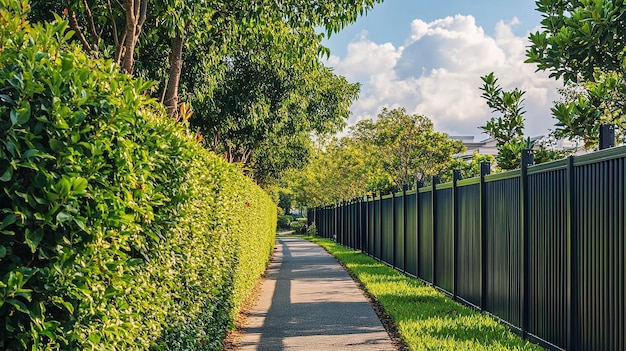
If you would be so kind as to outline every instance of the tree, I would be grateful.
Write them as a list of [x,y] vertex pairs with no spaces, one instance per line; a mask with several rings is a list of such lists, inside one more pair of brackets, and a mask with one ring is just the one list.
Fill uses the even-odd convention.
[[[319,0],[314,1],[296,0],[283,0],[269,7],[261,1],[237,0],[221,0],[199,1],[172,0],[151,3],[147,0],[125,0],[121,3],[108,0],[71,0],[41,1],[33,0],[34,14],[49,17],[48,11],[58,11],[63,7],[75,33],[75,37],[87,51],[95,55],[112,55],[125,73],[132,73],[138,53],[155,46],[153,42],[170,41],[156,46],[168,49],[167,61],[144,62],[142,68],[155,71],[150,75],[166,75],[165,79],[156,79],[163,82],[163,100],[171,117],[177,110],[179,91],[185,57],[183,53],[186,47],[202,47],[204,56],[223,58],[241,52],[253,52],[269,42],[274,44],[275,52],[283,64],[287,62],[293,65],[319,65],[318,54],[322,52],[328,54],[328,50],[320,45],[324,34],[318,34],[318,28],[323,28],[328,36],[338,31],[383,0],[345,0],[339,1]],[[217,71],[218,67],[202,67]],[[208,62],[220,62],[209,58]],[[166,74],[162,69],[169,66]],[[141,42],[144,37],[148,44]]]
[[521,154],[522,150],[532,148],[532,144],[529,139],[524,139],[523,129],[524,125],[523,95],[526,93],[516,88],[511,91],[506,91],[501,88],[493,72],[486,75],[481,78],[485,84],[479,89],[483,91],[482,96],[493,112],[502,114],[497,117],[492,117],[485,125],[480,127],[490,136],[495,139],[498,153],[495,158],[499,167],[504,170],[517,169],[521,162]]
[[[541,31],[531,34],[529,38],[532,44],[527,51],[527,62],[537,64],[538,70],[548,70],[553,78],[562,78],[566,84],[572,84],[583,89],[582,93],[576,95],[575,99],[557,102],[552,110],[553,115],[558,121],[558,128],[555,133],[556,137],[583,138],[586,148],[591,148],[597,145],[600,123],[614,123],[619,126],[618,131],[626,129],[625,105],[626,97],[626,59],[626,4],[622,1],[577,1],[541,0],[536,2],[538,11],[542,13],[543,18]],[[623,133],[619,133],[618,138],[625,140]]]
[[537,10],[542,13],[541,31],[528,35],[532,44],[527,51],[527,62],[536,63],[539,70],[551,70],[551,76],[558,78],[562,77],[566,82],[593,81],[598,70],[602,72],[610,72],[623,71],[624,65],[623,59],[626,52],[626,5],[621,1],[604,0],[588,1],[536,0]]
[[215,90],[212,98],[198,105],[203,112],[195,114],[191,121],[193,125],[200,127],[209,141],[209,147],[217,153],[223,154],[229,161],[242,163],[249,168],[255,179],[264,184],[279,177],[285,169],[301,166],[308,160],[310,133],[321,135],[338,132],[344,125],[350,113],[349,107],[356,98],[359,90],[359,84],[350,84],[342,77],[336,76],[329,68],[318,66],[303,70],[291,67],[282,67],[273,60],[270,52],[266,52],[266,59],[261,61],[244,53],[229,59],[229,68]]
[[495,162],[495,159],[493,155],[487,154],[479,154],[476,150],[472,155],[472,159],[470,162],[466,162],[465,160],[457,158],[453,160],[447,172],[443,172],[442,179],[443,182],[448,182],[452,181],[452,171],[457,170],[461,172],[461,178],[466,179],[480,176],[481,163],[488,163],[492,166]]
[[562,158],[565,154],[549,148],[545,143],[537,143],[529,138],[525,138],[523,133],[524,123],[523,96],[525,92],[516,88],[511,91],[503,90],[493,72],[481,78],[485,84],[479,89],[483,91],[482,96],[492,111],[502,114],[497,117],[492,117],[481,129],[496,140],[498,152],[495,158],[498,168],[505,170],[510,170],[519,168],[521,164],[521,154],[523,149],[533,149],[535,154],[535,163],[542,163]]
[[292,207],[293,201],[292,195],[290,191],[288,190],[283,189],[278,192],[279,196],[278,207],[282,209],[285,215],[289,215]]
[[352,199],[365,194],[369,180],[369,170],[366,166],[368,155],[347,138],[340,140],[335,140],[325,143],[324,147],[314,149],[309,163],[305,168],[289,171],[289,187],[292,191],[296,204],[301,207],[310,207],[326,205],[339,201]]
[[438,174],[449,166],[452,161],[452,155],[465,151],[462,142],[449,139],[447,134],[434,131],[434,125],[427,117],[419,115],[408,115],[405,108],[388,109],[384,107],[374,125],[374,144],[378,151],[378,156],[382,162],[382,167],[391,177],[398,188],[405,184],[413,184],[417,181],[425,181],[430,177]]
[[449,139],[447,134],[434,131],[433,123],[426,117],[419,115],[409,115],[403,107],[391,110],[384,108],[376,120],[362,120],[350,128],[347,136],[340,139],[323,142],[313,150],[310,164],[302,169],[290,172],[289,187],[293,192],[297,204],[304,207],[319,206],[360,197],[366,194],[382,192],[386,193],[396,190],[406,184],[414,184],[418,181],[427,181],[432,175],[438,175],[447,170],[454,164],[453,154],[462,152],[465,148],[460,142]]

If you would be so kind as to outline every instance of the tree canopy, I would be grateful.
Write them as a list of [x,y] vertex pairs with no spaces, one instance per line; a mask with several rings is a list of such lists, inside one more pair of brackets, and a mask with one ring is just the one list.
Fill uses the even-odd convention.
[[622,141],[626,140],[623,132],[626,128],[625,106],[626,98],[626,81],[624,77],[626,73],[626,4],[622,1],[603,0],[593,1],[538,0],[536,4],[543,17],[541,30],[528,36],[532,44],[527,51],[527,62],[537,64],[538,70],[548,70],[552,77],[563,79],[565,83],[575,87],[576,94],[568,96],[555,104],[552,113],[558,122],[555,136],[574,139],[581,138],[585,143],[585,148],[593,148],[597,143],[600,125],[604,123],[618,124],[618,136]]
[[449,139],[447,134],[435,131],[433,124],[427,117],[415,114],[411,115],[403,108],[390,109],[384,108],[375,120],[362,120],[350,128],[346,137],[329,141],[316,148],[310,165],[301,170],[292,173],[290,186],[299,205],[316,206],[354,198],[371,192],[388,192],[400,188],[406,184],[412,185],[420,181],[427,181],[431,176],[448,173],[454,163],[453,155],[465,151],[461,142]]
[[179,106],[181,99],[194,110],[191,123],[202,131],[209,146],[232,161],[243,162],[245,168],[261,182],[274,178],[285,168],[300,165],[293,160],[306,160],[308,147],[303,136],[312,133],[332,133],[342,128],[349,113],[349,106],[356,97],[358,87],[333,73],[320,62],[320,54],[328,55],[330,51],[321,44],[323,38],[337,32],[383,0],[313,0],[285,0],[269,3],[263,0],[220,0],[198,1],[169,0],[162,2],[143,0],[112,1],[108,0],[32,0],[32,20],[50,19],[53,13],[63,14],[75,32],[74,37],[90,55],[109,57],[119,64],[120,70],[159,82],[151,93],[165,104],[171,117],[181,118]]

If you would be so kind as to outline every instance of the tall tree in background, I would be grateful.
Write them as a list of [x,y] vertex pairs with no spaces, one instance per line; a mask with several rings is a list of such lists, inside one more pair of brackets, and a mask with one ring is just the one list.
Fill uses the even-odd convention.
[[382,161],[382,167],[391,177],[398,188],[405,184],[413,184],[417,181],[424,181],[448,168],[453,159],[453,155],[463,152],[465,148],[461,142],[449,139],[447,134],[435,131],[432,121],[426,117],[416,114],[408,115],[405,108],[388,109],[384,108],[379,114],[375,124],[375,131],[374,144],[378,151],[378,156]]
[[[177,109],[180,81],[185,61],[184,48],[202,46],[204,55],[214,57],[204,62],[219,62],[223,58],[241,52],[254,52],[262,43],[272,42],[281,61],[300,66],[319,65],[317,56],[320,52],[329,53],[321,44],[324,34],[317,34],[318,27],[324,29],[327,36],[339,31],[382,0],[343,0],[339,1],[321,0],[310,1],[300,0],[284,0],[270,4],[262,0],[213,0],[201,1],[169,0],[165,1],[133,0],[116,1],[108,0],[33,0],[33,20],[51,19],[50,11],[64,11],[75,33],[76,40],[80,41],[85,49],[95,55],[108,55],[120,64],[122,70],[128,73],[134,72],[135,60],[141,51],[155,46],[143,42],[168,41],[167,45],[159,45],[160,48],[167,48],[167,62],[143,62],[144,70],[154,70],[167,77],[157,80],[164,83],[162,88],[165,106],[172,117]],[[218,72],[218,67],[202,67]],[[166,74],[163,69],[164,65],[169,67]]]
[[342,128],[349,113],[349,106],[357,96],[358,87],[333,73],[319,62],[320,54],[330,54],[321,44],[323,37],[339,31],[382,0],[339,0],[283,0],[270,4],[262,0],[217,0],[201,1],[169,0],[165,1],[129,0],[122,2],[107,0],[33,0],[33,20],[51,19],[51,12],[64,12],[75,31],[75,37],[91,55],[108,56],[120,64],[122,70],[159,82],[158,90],[152,93],[166,105],[170,116],[177,117],[180,97],[194,109],[191,123],[206,134],[207,145],[234,162],[240,162],[262,184],[280,176],[280,172],[286,168],[301,166],[307,159],[310,133],[333,133]]
[[532,44],[527,51],[527,62],[536,63],[539,70],[548,70],[553,78],[562,78],[566,84],[575,85],[584,90],[573,98],[557,102],[552,110],[553,115],[558,121],[557,137],[582,138],[587,148],[591,148],[597,145],[599,126],[603,123],[613,123],[618,125],[618,137],[624,142],[626,126],[626,55],[626,2],[613,0],[583,1],[539,0],[536,4],[543,17],[541,30],[528,36]]
[[362,196],[367,193],[378,192],[388,192],[401,187],[405,184],[414,184],[418,181],[427,181],[430,177],[449,170],[453,163],[453,155],[465,151],[461,142],[449,139],[447,134],[434,131],[433,123],[426,117],[418,115],[409,115],[404,108],[386,109],[381,111],[376,121],[362,120],[350,128],[348,136],[325,144],[314,150],[314,155],[310,165],[299,171],[292,172],[290,187],[299,206],[317,206]]
[[308,159],[310,133],[321,135],[333,134],[341,130],[350,114],[349,107],[358,96],[359,84],[349,84],[343,77],[337,76],[324,66],[316,66],[306,69],[294,67],[281,67],[268,51],[262,60],[243,54],[228,59],[228,68],[222,81],[218,83],[212,98],[205,101],[207,105],[198,105],[205,110],[192,119],[192,123],[202,128],[210,147],[217,153],[223,154],[229,161],[244,164],[262,184],[280,176],[281,170],[304,165]]

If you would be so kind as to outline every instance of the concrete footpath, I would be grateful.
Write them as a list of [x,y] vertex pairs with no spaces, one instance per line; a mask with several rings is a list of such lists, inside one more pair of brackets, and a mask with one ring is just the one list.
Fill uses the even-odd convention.
[[256,305],[250,312],[243,336],[237,346],[238,350],[366,350],[388,351],[396,350],[378,317],[358,286],[336,260],[319,246],[299,238],[278,238],[275,253],[262,286],[259,300]]

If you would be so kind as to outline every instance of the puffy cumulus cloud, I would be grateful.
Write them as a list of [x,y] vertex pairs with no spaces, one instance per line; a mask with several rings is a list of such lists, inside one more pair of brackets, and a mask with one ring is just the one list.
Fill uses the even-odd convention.
[[519,88],[526,91],[525,100],[526,112],[526,133],[533,136],[543,134],[553,127],[554,121],[550,116],[552,101],[559,99],[557,90],[561,83],[547,77],[545,73],[535,72],[536,66],[524,63],[527,38],[515,36],[511,28],[520,22],[515,18],[508,22],[501,21],[497,24],[494,37],[487,35],[481,27],[477,25],[473,16],[456,15],[427,23],[418,19],[411,22],[411,33],[402,47],[395,47],[390,43],[375,43],[369,40],[366,33],[348,45],[346,58],[331,56],[327,64],[335,68],[336,73],[346,76],[348,80],[361,82],[362,86],[359,100],[353,105],[350,123],[355,123],[359,120],[375,117],[383,107],[406,107],[408,112],[426,115],[433,120],[438,130],[454,135],[474,135],[480,138],[481,132],[478,128],[492,116],[478,88],[483,85],[480,77],[494,71],[504,89]]

